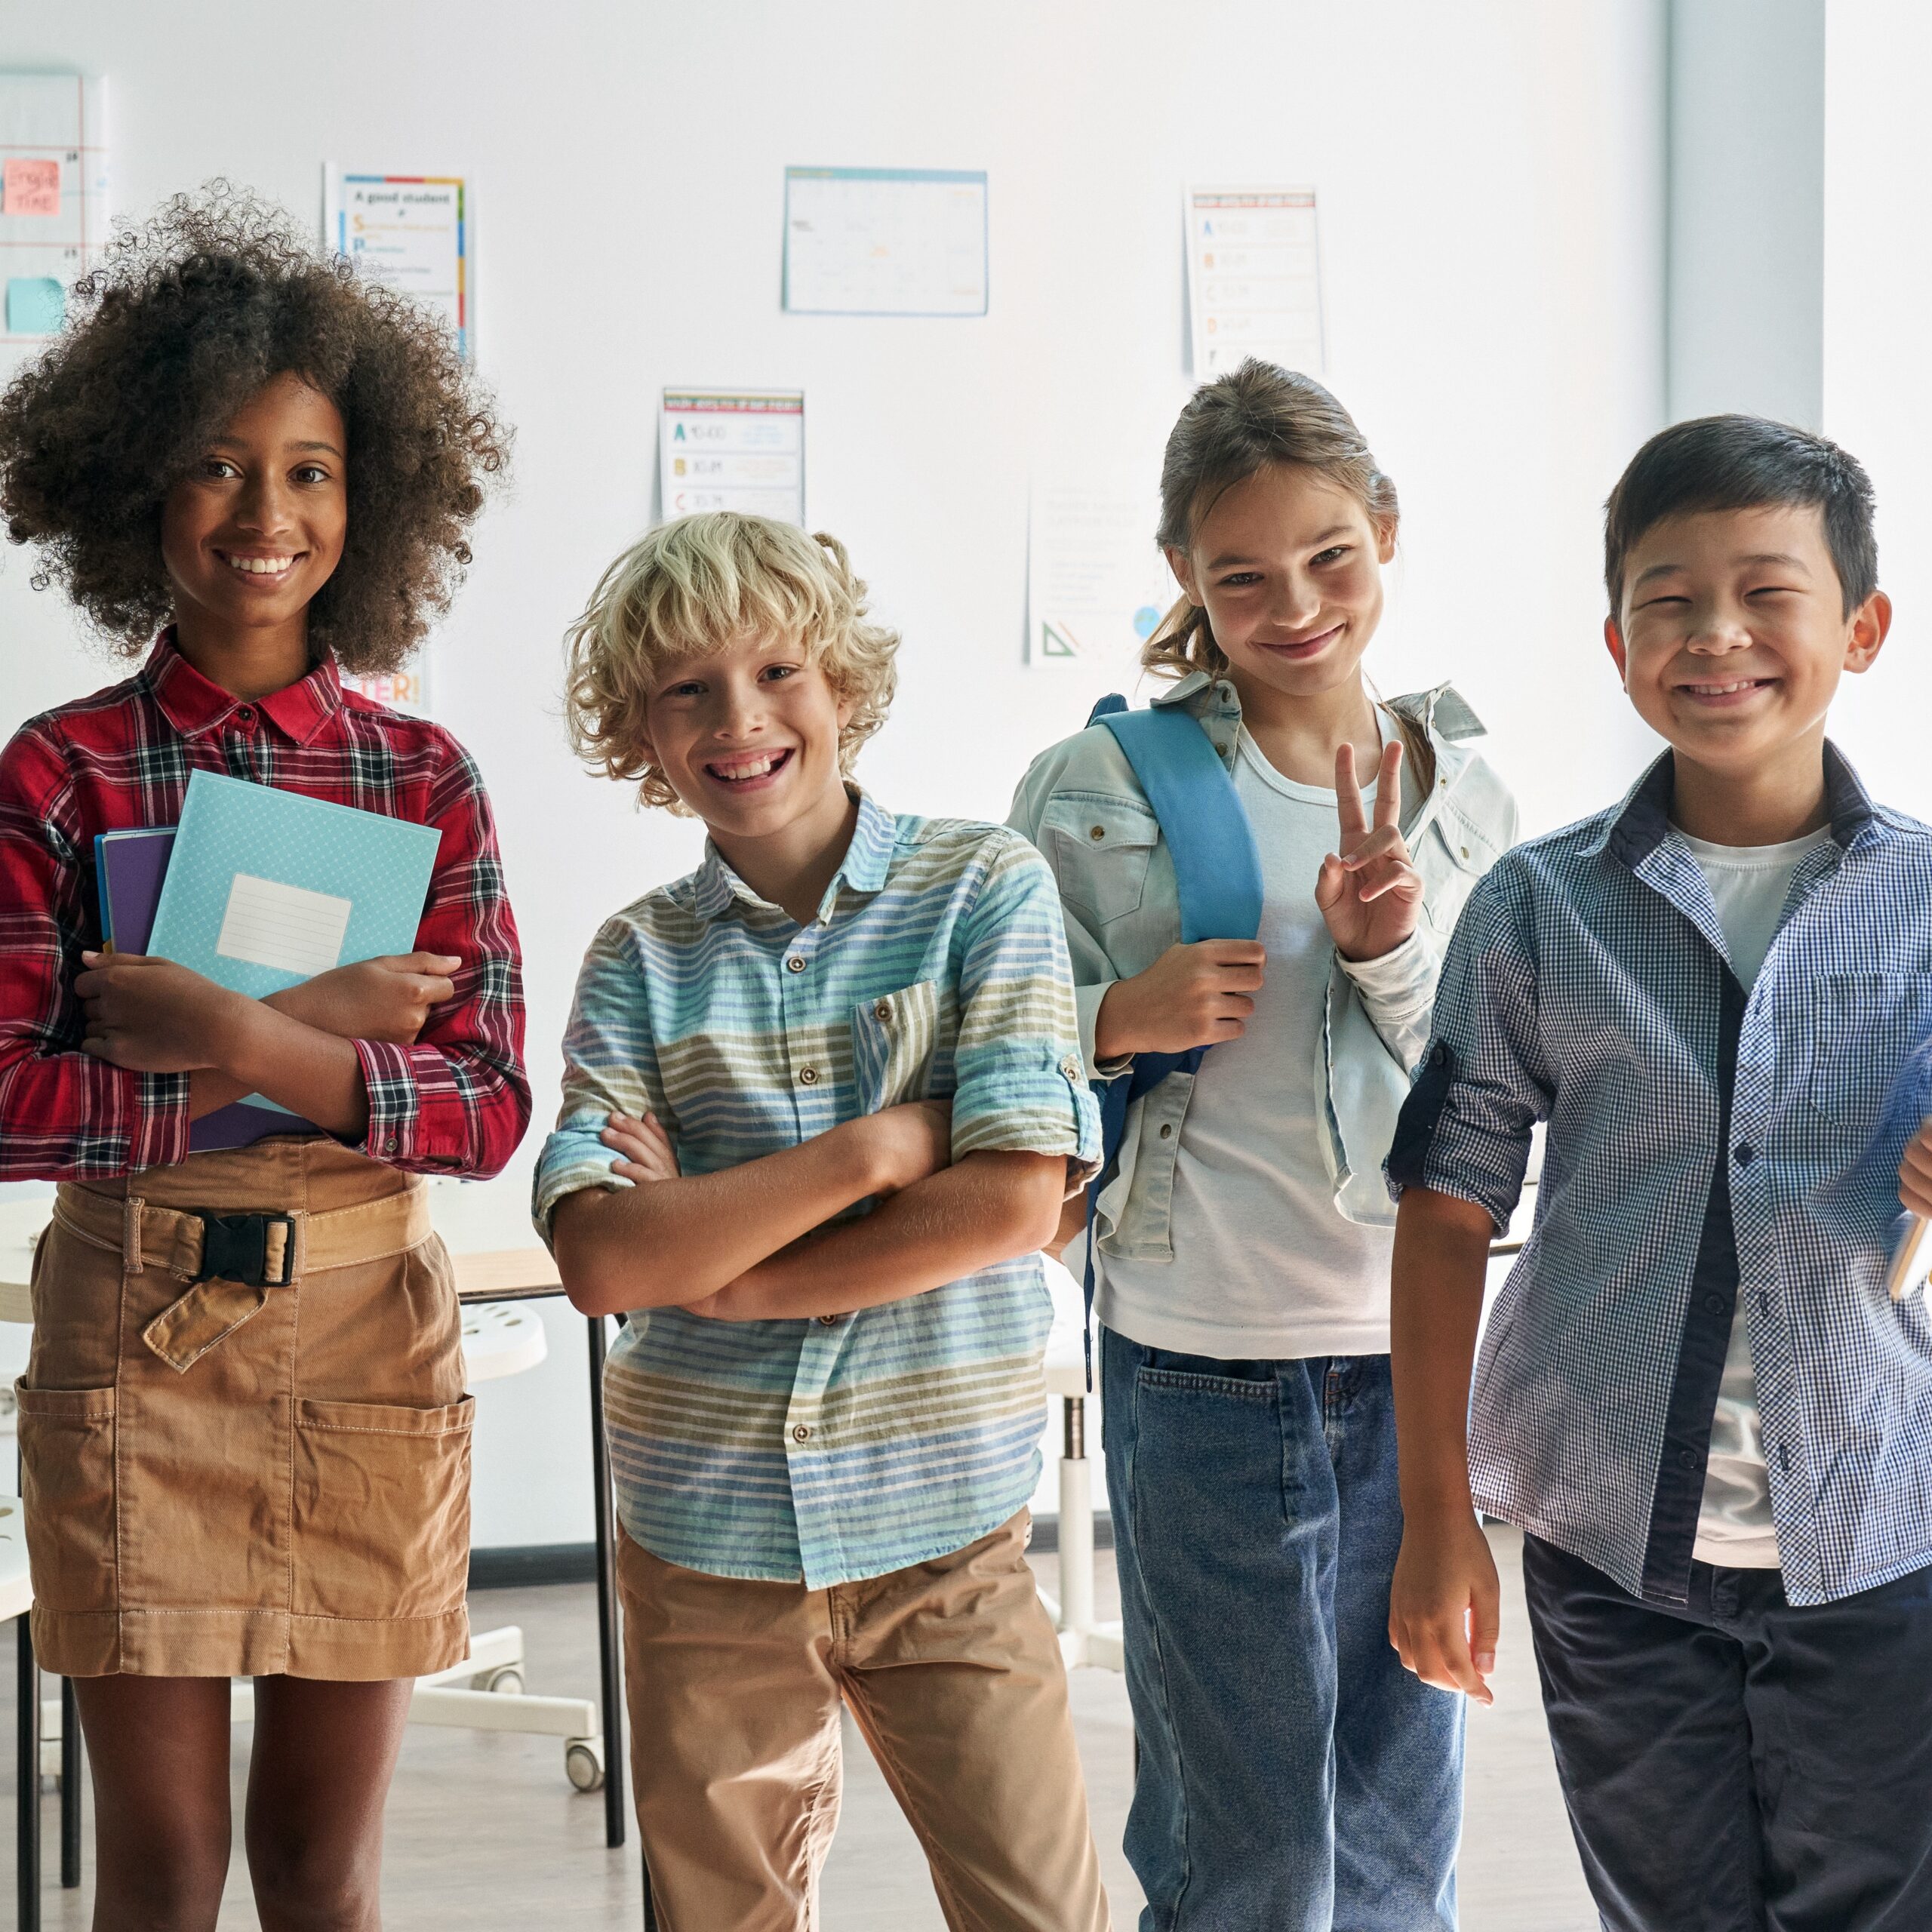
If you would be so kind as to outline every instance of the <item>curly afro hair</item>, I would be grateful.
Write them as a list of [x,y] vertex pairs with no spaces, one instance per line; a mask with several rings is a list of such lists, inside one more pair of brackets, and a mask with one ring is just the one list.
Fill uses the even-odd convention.
[[509,440],[438,318],[408,299],[358,278],[346,259],[320,257],[282,211],[218,181],[196,198],[178,195],[144,226],[118,235],[103,266],[75,284],[68,328],[0,398],[0,508],[11,539],[38,547],[36,589],[58,580],[101,634],[131,656],[142,651],[171,614],[171,594],[159,543],[162,501],[212,438],[257,391],[278,375],[295,373],[337,405],[347,429],[347,537],[340,564],[309,608],[310,649],[356,674],[394,671],[449,604],[471,556],[464,533],[484,501],[481,479],[503,469]]

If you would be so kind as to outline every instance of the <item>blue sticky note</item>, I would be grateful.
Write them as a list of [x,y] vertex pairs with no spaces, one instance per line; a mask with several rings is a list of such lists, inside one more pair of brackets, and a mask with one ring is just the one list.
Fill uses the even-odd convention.
[[60,282],[51,277],[13,277],[8,281],[6,293],[6,329],[10,334],[52,334],[60,331],[64,320],[64,293]]

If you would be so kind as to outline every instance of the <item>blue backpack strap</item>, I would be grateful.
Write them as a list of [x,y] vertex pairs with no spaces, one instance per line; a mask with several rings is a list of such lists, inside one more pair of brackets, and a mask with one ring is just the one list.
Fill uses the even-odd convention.
[[[1221,756],[1197,719],[1179,706],[1134,711],[1116,694],[1100,700],[1088,721],[1105,726],[1118,742],[1156,818],[1174,863],[1183,944],[1212,939],[1254,939],[1259,931],[1263,903],[1260,858],[1251,823]],[[1196,1071],[1207,1049],[1202,1046],[1177,1055],[1140,1053],[1127,1075],[1101,1085],[1102,1165],[1088,1191],[1084,1341],[1089,1387],[1092,1383],[1091,1330],[1095,1282],[1094,1225],[1098,1195],[1121,1150],[1129,1108],[1174,1071]]]

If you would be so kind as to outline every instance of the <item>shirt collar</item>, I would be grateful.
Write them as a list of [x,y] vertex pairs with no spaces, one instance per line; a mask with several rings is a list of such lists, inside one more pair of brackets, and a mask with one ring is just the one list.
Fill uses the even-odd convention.
[[241,699],[208,679],[180,653],[171,626],[158,637],[141,674],[163,713],[185,738],[217,730],[245,708],[259,714],[293,743],[306,745],[316,739],[343,706],[340,676],[332,658],[321,659],[303,678],[281,689],[254,699]]
[[[862,789],[854,787],[860,811],[847,851],[820,906],[820,918],[827,917],[842,887],[866,894],[875,894],[884,887],[897,838],[897,819]],[[693,880],[692,910],[702,919],[715,920],[735,901],[755,909],[776,912],[737,875],[711,841],[707,839],[704,859]]]
[[[1674,753],[1666,749],[1638,780],[1607,824],[1598,847],[1634,869],[1662,842],[1671,829],[1668,814],[1674,791]],[[1832,840],[1848,852],[1876,820],[1875,808],[1853,767],[1829,739],[1823,745],[1824,777]]]

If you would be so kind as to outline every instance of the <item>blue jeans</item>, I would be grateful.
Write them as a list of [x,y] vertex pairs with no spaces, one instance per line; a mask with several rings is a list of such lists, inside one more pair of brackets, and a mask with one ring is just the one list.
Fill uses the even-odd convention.
[[1389,1587],[1401,1537],[1392,1401],[1386,1356],[1232,1361],[1156,1350],[1102,1331],[1105,1452],[1123,1609],[1127,1678],[1141,1752],[1124,1848],[1148,1899],[1140,1932],[1441,1932],[1456,1925],[1454,1869],[1461,1814],[1463,1710],[1461,1697],[1423,1685],[1403,1669],[1387,1638]]

